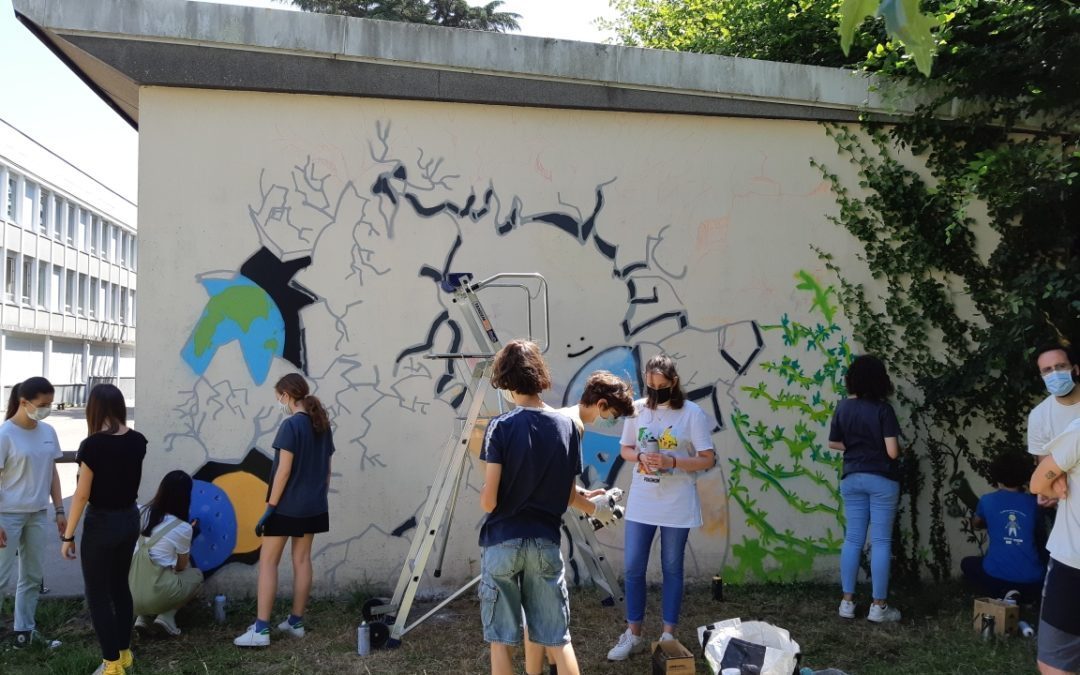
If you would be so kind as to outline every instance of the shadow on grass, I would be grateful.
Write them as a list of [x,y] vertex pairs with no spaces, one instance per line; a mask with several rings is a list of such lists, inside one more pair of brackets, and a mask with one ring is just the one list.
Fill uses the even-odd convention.
[[[905,613],[899,625],[880,626],[865,621],[866,593],[859,605],[859,618],[849,622],[837,617],[838,591],[833,585],[817,584],[726,586],[724,603],[714,602],[708,585],[689,585],[685,596],[680,640],[696,654],[695,627],[730,617],[765,620],[788,629],[803,648],[803,664],[816,669],[835,667],[854,675],[907,675],[941,673],[981,675],[1035,673],[1035,641],[1013,638],[983,642],[971,626],[971,599],[959,584],[933,585],[897,589],[892,602]],[[309,634],[300,641],[275,634],[269,649],[241,650],[230,642],[252,622],[256,605],[249,599],[230,599],[226,624],[214,624],[208,600],[199,599],[180,612],[177,620],[184,633],[177,638],[135,637],[136,674],[157,673],[201,675],[283,673],[476,674],[488,672],[487,648],[481,638],[478,604],[474,596],[462,597],[406,636],[399,650],[381,651],[362,659],[355,654],[356,628],[364,601],[387,593],[371,586],[360,586],[338,597],[313,600],[304,620]],[[24,675],[89,675],[99,662],[100,652],[81,600],[44,599],[38,610],[38,626],[44,634],[65,641],[61,648],[52,652],[38,646],[24,651],[0,650],[0,673]],[[645,654],[620,663],[607,663],[605,655],[623,629],[621,609],[601,606],[598,595],[587,589],[572,592],[572,635],[583,673],[641,673],[650,670]],[[659,592],[653,588],[650,592],[645,626],[647,639],[659,636]],[[288,601],[279,601],[274,612],[275,623],[289,613]],[[1032,622],[1034,609],[1026,607],[1024,619]],[[707,673],[707,666],[699,659],[698,673]]]

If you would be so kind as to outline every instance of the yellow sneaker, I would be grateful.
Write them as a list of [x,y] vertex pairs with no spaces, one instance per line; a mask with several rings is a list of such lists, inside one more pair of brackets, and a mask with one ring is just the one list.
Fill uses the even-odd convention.
[[133,668],[133,655],[130,649],[120,650],[120,661],[121,665],[125,670]]
[[101,664],[93,675],[125,675],[125,672],[120,660],[110,661],[103,660]]

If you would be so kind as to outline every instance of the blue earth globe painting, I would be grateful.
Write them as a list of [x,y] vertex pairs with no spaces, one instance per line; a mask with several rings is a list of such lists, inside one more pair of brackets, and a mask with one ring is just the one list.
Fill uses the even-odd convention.
[[198,375],[205,373],[219,348],[233,341],[238,341],[248,371],[256,384],[262,384],[266,379],[274,358],[282,356],[285,344],[285,322],[279,309],[267,291],[241,273],[229,278],[205,278],[200,281],[210,297],[202,314],[181,352],[181,356]]

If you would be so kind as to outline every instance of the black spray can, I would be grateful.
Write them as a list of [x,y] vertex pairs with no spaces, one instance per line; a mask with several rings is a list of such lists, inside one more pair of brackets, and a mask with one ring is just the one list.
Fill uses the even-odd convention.
[[722,576],[717,575],[712,578],[712,596],[715,601],[721,602],[724,600],[723,593],[723,583]]

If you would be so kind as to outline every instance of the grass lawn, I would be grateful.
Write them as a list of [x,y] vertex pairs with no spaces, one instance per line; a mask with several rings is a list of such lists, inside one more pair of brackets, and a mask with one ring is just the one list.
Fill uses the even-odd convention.
[[[816,669],[835,667],[854,675],[952,673],[956,674],[1035,673],[1035,641],[1016,638],[983,642],[971,627],[971,600],[959,584],[931,585],[896,591],[896,604],[906,615],[899,626],[878,626],[861,619],[846,621],[837,617],[838,590],[831,584],[725,586],[725,603],[713,602],[708,586],[689,586],[684,604],[682,642],[698,654],[694,629],[699,625],[731,617],[766,620],[788,629],[803,648],[803,664]],[[481,640],[478,604],[472,592],[454,602],[440,614],[406,636],[400,648],[361,658],[355,654],[356,626],[367,594],[359,590],[344,598],[315,600],[305,620],[309,635],[300,641],[277,638],[267,650],[239,650],[231,642],[253,619],[254,602],[231,600],[227,625],[214,625],[208,603],[199,600],[177,617],[184,634],[177,638],[135,639],[136,674],[169,673],[196,675],[294,673],[402,673],[488,673],[486,645]],[[92,629],[81,601],[45,598],[38,609],[38,625],[46,635],[64,640],[63,647],[51,653],[37,646],[26,651],[0,650],[0,673],[18,675],[90,675],[100,658]],[[571,631],[583,673],[650,673],[648,657],[640,654],[623,663],[608,663],[604,657],[623,628],[619,609],[601,607],[591,590],[572,592],[573,621]],[[658,635],[658,590],[650,590],[646,627],[647,637]],[[287,605],[281,604],[274,623],[287,614]],[[697,673],[708,673],[707,664],[699,659]],[[1032,608],[1026,608],[1022,617],[1033,623]]]

